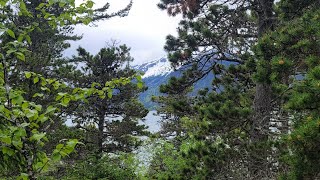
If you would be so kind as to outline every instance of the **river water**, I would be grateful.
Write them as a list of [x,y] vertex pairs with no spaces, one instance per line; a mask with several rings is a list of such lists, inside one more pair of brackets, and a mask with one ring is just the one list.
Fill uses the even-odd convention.
[[154,111],[149,111],[148,115],[144,118],[145,120],[140,122],[140,123],[145,125],[148,126],[148,130],[153,133],[157,132],[159,131],[161,127],[160,123],[161,117],[156,114],[156,111],[152,110]]

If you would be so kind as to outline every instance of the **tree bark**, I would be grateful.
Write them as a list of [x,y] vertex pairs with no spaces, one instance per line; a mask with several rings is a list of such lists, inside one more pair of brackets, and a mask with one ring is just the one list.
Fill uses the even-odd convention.
[[[266,66],[267,76],[264,82],[256,82],[255,96],[253,104],[253,108],[254,112],[252,120],[252,124],[250,133],[251,137],[251,142],[254,148],[252,150],[252,155],[250,159],[249,165],[250,179],[261,178],[266,178],[270,175],[268,171],[269,164],[267,159],[268,155],[268,150],[263,148],[262,146],[256,146],[262,142],[266,142],[268,139],[268,127],[272,110],[272,85],[270,81],[271,67],[270,63],[273,55],[267,55],[263,57],[263,61],[265,61]],[[267,31],[273,30],[274,26],[274,19],[273,15],[274,11],[273,7],[274,3],[274,0],[255,0],[257,7],[256,11],[258,16],[258,38],[262,38]]]
[[[263,132],[263,128],[266,128],[269,122],[272,109],[272,86],[270,81],[271,67],[270,63],[273,55],[265,55],[263,60],[267,64],[265,67],[267,72],[267,76],[264,82],[257,82],[256,85],[255,96],[253,106],[254,113],[251,134],[251,139],[253,143],[261,140],[265,140],[266,138]],[[258,23],[258,37],[261,38],[267,31],[272,30],[274,25],[273,19],[273,12],[274,12],[273,8],[274,0],[256,0],[257,5]]]
[[103,110],[101,113],[100,111],[98,126],[98,156],[101,157],[103,152],[104,147],[103,149],[104,134],[104,130],[105,118],[105,113]]

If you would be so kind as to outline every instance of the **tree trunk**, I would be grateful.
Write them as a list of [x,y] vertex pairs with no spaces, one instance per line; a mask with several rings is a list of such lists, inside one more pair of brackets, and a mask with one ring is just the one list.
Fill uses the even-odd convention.
[[103,149],[104,134],[104,130],[105,118],[105,113],[103,110],[101,113],[100,111],[98,126],[98,157],[101,157],[103,152],[104,147]]
[[[263,132],[263,128],[266,128],[269,122],[272,109],[271,100],[272,102],[272,86],[270,81],[271,67],[270,62],[272,58],[272,55],[268,55],[264,57],[263,61],[265,61],[267,65],[265,66],[267,72],[267,76],[264,82],[257,82],[256,85],[255,96],[253,106],[254,114],[253,119],[252,134],[251,138],[252,142],[258,142],[261,140],[265,140],[266,138]],[[273,8],[274,0],[256,0],[257,5],[258,23],[258,37],[260,38],[268,31],[273,29],[274,22],[273,21]]]
[[[269,164],[267,159],[268,155],[268,150],[264,148],[265,147],[257,145],[268,140],[268,128],[271,114],[272,110],[272,86],[270,81],[271,67],[270,63],[273,55],[267,55],[263,57],[263,61],[265,61],[266,66],[267,76],[264,82],[257,82],[256,85],[255,96],[253,106],[254,113],[252,121],[251,131],[250,132],[251,138],[251,142],[253,146],[249,164],[250,179],[267,178],[270,174],[268,173],[269,169]],[[261,38],[267,31],[272,30],[274,25],[273,11],[274,0],[256,0],[255,2],[257,6],[256,10],[258,17],[258,37]]]

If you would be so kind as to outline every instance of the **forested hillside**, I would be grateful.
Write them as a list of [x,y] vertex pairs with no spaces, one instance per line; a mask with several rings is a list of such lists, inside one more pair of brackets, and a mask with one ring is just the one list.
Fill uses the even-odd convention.
[[[153,101],[153,97],[159,96],[164,94],[160,92],[160,86],[167,83],[171,78],[180,78],[185,70],[191,68],[191,65],[182,66],[178,68],[174,69],[169,61],[165,58],[161,58],[161,59],[133,66],[132,68],[142,73],[142,80],[147,87],[146,91],[140,93],[139,99],[144,105],[147,109],[151,110],[155,110],[160,105]],[[193,84],[193,89],[188,94],[188,96],[196,96],[198,91],[202,89],[209,88],[211,87],[211,83],[213,79],[213,74],[209,73],[211,74],[206,75],[201,79]]]
[[[161,0],[153,5],[173,16],[182,16],[176,35],[168,35],[164,46],[170,65],[179,72],[168,69],[168,63],[163,58],[156,63],[167,63],[161,68],[151,68],[156,66],[149,63],[133,68],[130,44],[120,44],[116,41],[111,41],[93,53],[80,46],[71,57],[64,57],[63,53],[73,42],[82,39],[73,32],[76,26],[96,26],[96,22],[107,21],[114,18],[129,16],[134,0],[120,10],[112,11],[108,2],[103,4],[90,0],[81,1],[71,0],[0,0],[0,179],[105,179],[116,180],[139,179],[264,179],[299,180],[320,179],[320,16],[320,0],[312,0]],[[148,96],[154,95],[152,101],[157,104],[157,112],[161,117],[161,131],[154,133],[148,132],[148,128],[140,122],[148,115],[148,110],[139,99],[147,92]],[[65,121],[73,121],[74,127],[67,126]],[[147,78],[155,83],[146,83]],[[162,79],[160,74],[169,79]]]

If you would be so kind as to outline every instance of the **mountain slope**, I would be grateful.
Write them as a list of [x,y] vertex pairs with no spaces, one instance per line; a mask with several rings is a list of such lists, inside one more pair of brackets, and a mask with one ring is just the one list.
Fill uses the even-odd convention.
[[[180,77],[182,73],[181,69],[174,70],[171,66],[170,62],[165,58],[160,58],[162,59],[152,61],[139,65],[133,66],[133,68],[144,73],[143,77],[142,77],[145,84],[148,88],[145,92],[141,93],[139,98],[140,100],[145,106],[146,107],[151,110],[155,108],[157,104],[151,101],[151,97],[154,96],[158,96],[162,94],[159,92],[159,88],[161,84],[163,84],[167,83],[170,78],[173,77]],[[194,92],[198,91],[197,90],[205,88],[210,86],[213,79],[213,75],[209,75],[204,78],[195,84],[194,88]],[[194,94],[196,93],[191,93]]]

